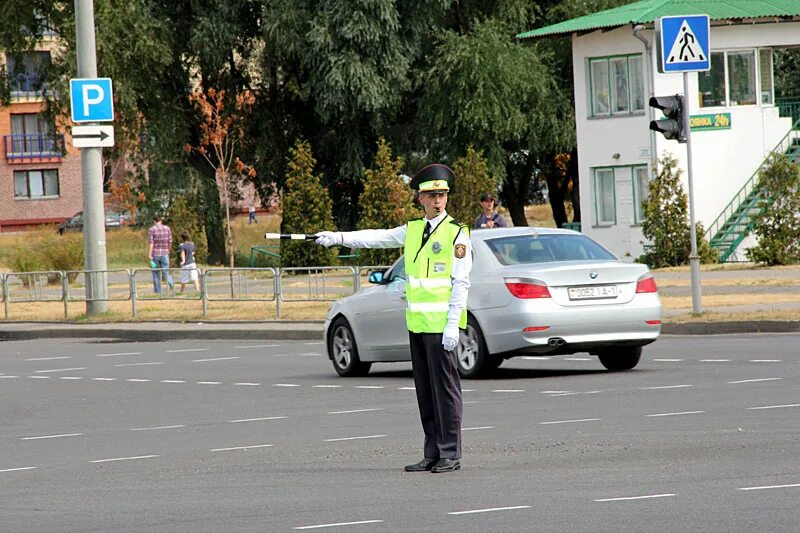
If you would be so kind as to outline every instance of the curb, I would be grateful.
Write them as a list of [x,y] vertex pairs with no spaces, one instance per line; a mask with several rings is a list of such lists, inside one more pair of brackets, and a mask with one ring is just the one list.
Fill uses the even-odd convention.
[[[46,323],[19,323],[17,327],[0,324],[0,341],[70,338],[105,338],[137,342],[154,342],[174,340],[292,340],[318,341],[323,339],[323,323],[277,323],[265,324],[260,322],[242,323],[230,323],[220,328],[221,323],[192,324],[160,322],[137,324],[126,323],[126,327],[110,324],[104,325],[78,325]],[[662,324],[661,333],[665,335],[706,335],[727,334],[800,333],[800,321],[764,321],[701,322],[673,323]]]

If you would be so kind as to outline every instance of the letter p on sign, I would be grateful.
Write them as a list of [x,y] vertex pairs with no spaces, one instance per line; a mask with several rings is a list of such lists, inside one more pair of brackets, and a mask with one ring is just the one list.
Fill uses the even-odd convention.
[[112,82],[111,78],[98,78],[94,79],[70,79],[71,117],[74,123],[89,122],[105,122],[114,120]]

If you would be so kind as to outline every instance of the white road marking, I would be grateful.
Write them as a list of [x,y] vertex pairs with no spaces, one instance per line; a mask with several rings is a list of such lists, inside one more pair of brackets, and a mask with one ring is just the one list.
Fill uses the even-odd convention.
[[685,388],[692,387],[692,385],[688,384],[682,384],[680,385],[658,386],[644,387],[640,387],[641,390],[657,390],[668,389]]
[[657,498],[674,497],[676,494],[657,494],[653,495],[636,496],[628,497],[620,497],[614,498],[596,499],[593,501],[597,502],[625,501],[632,500],[650,499]]
[[462,392],[474,392],[474,389],[462,389]]
[[93,460],[89,463],[100,463],[120,461],[132,460],[152,458],[160,457],[160,455],[145,455],[141,456],[135,456],[116,458],[105,459],[97,460]]
[[41,436],[31,437],[25,437],[19,439],[21,440],[38,440],[45,439],[60,438],[65,437],[80,436],[84,433],[72,433],[70,434],[61,434]]
[[69,371],[84,370],[88,367],[77,367],[73,368],[53,369],[41,370],[35,372],[37,373],[47,373],[62,372]]
[[800,404],[785,404],[781,405],[773,405],[769,406],[753,407],[748,407],[747,409],[751,410],[772,409],[780,408],[793,407],[800,407]]
[[195,383],[198,384],[221,384],[221,382],[215,381],[199,381]]
[[30,470],[38,468],[39,467],[19,467],[17,468],[0,469],[0,473],[5,472],[10,472],[19,471]]
[[33,379],[49,379],[52,377],[50,376],[27,376],[28,378]]
[[556,390],[544,390],[546,391],[541,391],[541,393],[546,394],[557,394],[570,392],[572,391]]
[[58,378],[64,380],[79,380],[83,379],[82,377],[72,376],[62,376]]
[[160,365],[164,364],[164,362],[141,362],[139,363],[129,363],[119,364],[113,365],[116,367],[139,366]]
[[762,490],[768,489],[785,488],[793,488],[800,487],[800,482],[795,484],[776,485],[764,486],[759,486],[739,488],[737,490],[743,491]]
[[516,393],[525,392],[525,390],[519,389],[494,389],[496,390],[491,390],[491,392],[502,393]]
[[752,360],[749,361],[755,363],[768,362],[782,362],[782,360],[776,359],[754,359]]
[[462,428],[462,431],[481,430],[488,429],[493,429],[496,427],[494,426],[483,426],[481,427],[476,427]]
[[546,356],[541,357],[531,356],[523,356],[522,359],[527,360],[549,360],[553,358]]
[[386,437],[388,435],[372,435],[368,436],[349,437],[343,438],[324,439],[323,442],[332,442],[343,441],[354,440],[369,439]]
[[119,378],[100,377],[94,377],[96,378],[91,378],[92,380],[99,381],[115,381]]
[[699,361],[704,362],[729,362],[732,360],[728,359],[702,359]]
[[280,387],[299,387],[301,386],[297,384],[279,383],[277,384],[273,384],[273,386]]
[[774,378],[765,378],[753,379],[734,381],[729,381],[728,384],[750,383],[755,382],[760,382],[773,381],[780,380],[783,378],[776,377]]
[[301,356],[319,356],[322,354],[315,352],[307,352],[299,354]]
[[461,402],[465,405],[470,404],[475,404],[480,403],[479,401],[475,400],[468,400],[470,401],[465,400]]
[[215,361],[230,360],[239,359],[239,357],[237,356],[233,356],[229,357],[222,357],[216,358],[200,359],[192,360],[192,362],[208,362]]
[[360,389],[383,389],[384,387],[385,386],[369,385],[364,385],[360,386],[356,386],[353,388]]
[[187,381],[183,380],[162,380],[159,382],[164,383],[184,383]]
[[20,376],[4,375],[0,375],[0,379],[12,379],[17,378]]
[[154,430],[171,429],[187,427],[184,425],[168,425],[166,426],[149,427],[141,428],[131,428],[130,431],[147,431]]
[[340,414],[359,413],[364,412],[381,411],[384,409],[380,408],[364,408],[366,409],[348,410],[328,412],[328,414]]
[[587,391],[585,392],[568,392],[551,394],[551,396],[561,396],[576,395],[597,394],[603,392],[601,391]]
[[136,378],[129,378],[131,379],[127,379],[124,381],[133,382],[147,382],[151,381],[150,379]]
[[320,345],[324,344],[324,341],[317,341],[315,342],[308,342],[302,343],[305,345]]
[[601,418],[589,418],[585,419],[562,420],[556,421],[540,422],[541,425],[557,424],[582,422],[595,421],[601,420]]
[[261,383],[249,382],[237,382],[232,385],[239,386],[259,386],[260,384]]
[[396,390],[415,390],[415,387],[400,387]]
[[702,414],[706,411],[687,411],[685,412],[674,412],[666,413],[652,414],[644,415],[647,417],[658,417],[675,416],[693,414]]
[[176,349],[166,350],[167,353],[178,353],[195,352],[208,351],[211,349],[207,348],[193,348],[191,349]]
[[38,361],[55,360],[70,359],[73,357],[69,356],[59,356],[55,357],[48,357],[30,358],[24,360],[26,361]]
[[260,445],[241,446],[237,447],[219,448],[209,450],[212,452],[226,451],[239,450],[245,450],[259,448],[272,447],[275,445],[269,444],[262,444]]
[[588,361],[592,360],[590,358],[578,357],[565,357],[567,358],[563,358],[563,360],[574,361]]
[[449,512],[448,515],[460,515],[491,512],[510,510],[514,510],[530,508],[532,506],[525,505],[520,506],[516,506],[504,507],[492,508],[469,510],[465,511]]
[[306,526],[297,526],[292,529],[299,530],[303,530],[323,528],[332,527],[345,526],[356,525],[369,524],[380,523],[384,520],[366,520],[362,521],[346,522],[338,523],[322,524]]
[[660,362],[681,362],[685,360],[681,358],[680,358],[654,358],[653,361]]
[[123,353],[115,353],[97,354],[97,357],[111,357],[120,356],[137,355],[141,355],[141,352],[125,352]]
[[312,388],[340,388],[343,386],[341,385],[329,385],[323,384],[321,385],[313,385]]
[[269,417],[254,418],[246,419],[241,419],[229,420],[230,423],[251,422],[256,421],[266,421],[271,420],[286,419],[286,416],[273,416]]
[[278,344],[267,344],[265,345],[255,345],[239,346],[233,347],[236,349],[249,349],[268,348],[281,346]]

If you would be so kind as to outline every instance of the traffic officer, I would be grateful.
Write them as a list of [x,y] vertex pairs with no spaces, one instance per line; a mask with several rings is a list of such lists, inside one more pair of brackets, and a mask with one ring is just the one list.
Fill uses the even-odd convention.
[[404,467],[407,472],[431,471],[439,474],[460,469],[461,448],[462,394],[455,350],[459,342],[459,331],[466,327],[466,302],[470,284],[469,275],[472,265],[472,254],[468,227],[455,221],[445,210],[449,193],[454,188],[455,176],[451,169],[441,164],[431,164],[418,172],[411,180],[410,185],[418,194],[426,217],[412,220],[394,229],[373,229],[348,232],[317,232],[317,243],[326,246],[341,245],[353,248],[404,248],[407,306],[406,315],[416,393],[424,435],[424,457],[420,462]]

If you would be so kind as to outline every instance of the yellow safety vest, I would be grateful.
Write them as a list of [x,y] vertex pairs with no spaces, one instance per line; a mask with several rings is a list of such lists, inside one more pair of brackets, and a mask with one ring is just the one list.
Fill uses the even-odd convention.
[[[415,333],[442,333],[446,325],[452,288],[451,276],[454,257],[455,241],[461,231],[469,231],[467,227],[456,222],[448,215],[431,233],[427,242],[423,243],[423,235],[426,222],[425,218],[408,221],[404,245],[407,308],[406,315],[408,330]],[[465,308],[460,318],[459,328],[466,328],[467,317]]]

